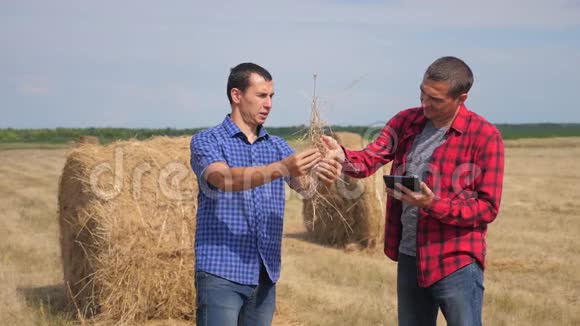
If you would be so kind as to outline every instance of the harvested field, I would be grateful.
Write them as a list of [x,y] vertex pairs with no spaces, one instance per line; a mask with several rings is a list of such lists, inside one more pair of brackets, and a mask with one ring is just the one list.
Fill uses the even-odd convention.
[[[580,221],[580,173],[576,167],[580,157],[580,138],[506,141],[506,171],[504,196],[499,218],[490,226],[488,237],[488,268],[485,275],[484,321],[485,325],[580,325]],[[0,320],[7,325],[71,325],[75,323],[73,312],[64,309],[67,294],[63,281],[57,208],[58,180],[65,163],[66,151],[62,149],[12,149],[0,151],[0,270]],[[288,193],[283,251],[283,268],[278,290],[279,311],[275,325],[394,325],[396,321],[396,266],[381,253],[380,247],[371,251],[350,251],[322,246],[311,241],[303,224],[301,197]],[[176,325],[187,323],[160,319],[151,325]]]

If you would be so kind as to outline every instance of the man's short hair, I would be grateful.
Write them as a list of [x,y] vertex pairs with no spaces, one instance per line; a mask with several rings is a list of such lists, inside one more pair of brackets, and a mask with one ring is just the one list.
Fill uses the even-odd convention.
[[250,74],[255,73],[262,77],[267,81],[271,81],[272,77],[270,73],[264,68],[256,64],[252,63],[242,63],[230,69],[230,74],[228,78],[227,87],[227,96],[230,103],[232,105],[231,90],[234,88],[236,88],[243,92],[249,87],[250,81]]
[[448,95],[454,98],[456,98],[464,93],[468,93],[473,83],[473,75],[471,70],[465,62],[455,57],[447,56],[438,59],[431,64],[425,72],[424,79],[435,81],[446,81],[450,83]]

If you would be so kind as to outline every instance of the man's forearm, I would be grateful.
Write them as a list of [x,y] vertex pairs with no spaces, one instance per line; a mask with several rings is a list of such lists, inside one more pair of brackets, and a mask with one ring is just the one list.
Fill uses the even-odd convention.
[[246,167],[225,168],[218,171],[215,171],[207,175],[207,179],[210,184],[219,189],[227,192],[248,190],[265,184],[284,176],[288,173],[284,166],[281,162],[275,162],[267,165]]
[[480,180],[476,183],[475,192],[470,198],[461,199],[439,198],[433,201],[432,205],[427,210],[428,214],[444,223],[454,225],[471,227],[486,223],[491,223],[497,216],[500,204],[503,184],[504,158],[504,152],[503,141],[498,133],[495,137],[490,137],[487,143],[483,148],[482,152],[474,162],[474,166],[481,168],[480,176]]
[[446,199],[437,198],[430,207],[425,208],[428,215],[433,218],[437,219],[443,223],[456,226],[465,227],[475,227],[481,224],[489,224],[496,218],[498,211],[498,205],[496,200],[491,198],[481,199],[482,198],[458,199]]

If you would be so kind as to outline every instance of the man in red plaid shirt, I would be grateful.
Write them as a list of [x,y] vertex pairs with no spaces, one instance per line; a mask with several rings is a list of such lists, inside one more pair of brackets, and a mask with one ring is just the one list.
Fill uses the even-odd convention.
[[498,213],[502,189],[504,162],[504,148],[500,132],[482,117],[468,110],[464,104],[474,80],[471,70],[460,58],[444,57],[432,63],[425,73],[421,86],[421,107],[411,108],[400,112],[388,121],[378,137],[363,150],[355,151],[342,148],[330,137],[324,137],[326,147],[343,163],[343,172],[350,176],[360,178],[368,177],[384,164],[392,161],[391,175],[417,175],[421,180],[419,193],[396,184],[396,189],[387,189],[388,196],[385,242],[385,254],[398,263],[397,291],[399,325],[435,325],[440,307],[449,325],[482,325],[481,311],[483,299],[483,271],[485,265],[487,225],[495,219]]

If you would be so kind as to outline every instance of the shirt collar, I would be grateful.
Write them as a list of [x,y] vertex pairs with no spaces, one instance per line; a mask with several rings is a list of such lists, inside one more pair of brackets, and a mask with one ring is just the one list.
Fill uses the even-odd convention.
[[427,120],[423,113],[423,109],[419,107],[413,110],[415,110],[415,118],[413,119],[412,120],[410,128],[406,130],[402,138],[406,138],[417,135],[423,130],[426,124]]
[[[451,125],[448,131],[453,130],[460,134],[466,131],[468,121],[469,111],[463,103],[459,108],[458,112]],[[411,133],[416,132],[414,133],[419,133],[425,126],[427,120],[423,113],[422,114],[422,109],[418,108],[419,115],[413,120]]]
[[459,108],[458,112],[450,128],[461,134],[466,131],[468,120],[469,110],[462,104]]
[[[222,123],[223,128],[224,128],[228,135],[228,136],[233,137],[241,135],[245,136],[238,126],[235,124],[231,118],[230,114],[227,114]],[[258,128],[258,139],[265,137],[269,137],[269,135],[267,131],[263,125],[259,125]]]

